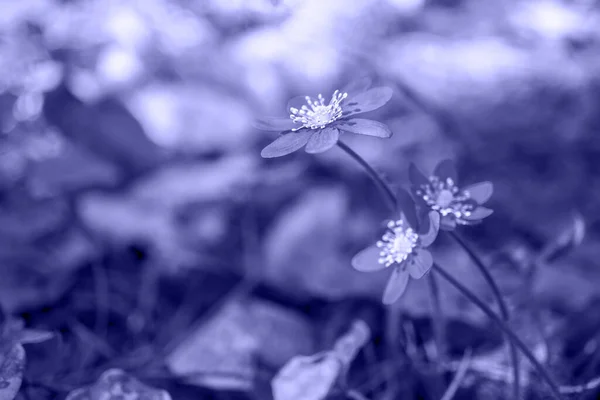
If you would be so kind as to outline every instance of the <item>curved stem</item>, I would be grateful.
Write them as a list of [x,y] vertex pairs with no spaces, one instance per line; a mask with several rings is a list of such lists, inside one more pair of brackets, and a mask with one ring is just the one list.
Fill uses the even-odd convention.
[[459,388],[467,372],[470,365],[471,359],[471,351],[469,348],[465,353],[459,365],[455,375],[452,381],[448,387],[441,400],[452,400]]
[[553,392],[555,398],[561,400],[563,399],[558,385],[546,370],[535,357],[528,348],[522,341],[503,320],[472,292],[459,282],[448,272],[436,263],[433,263],[433,270],[439,274],[486,314],[511,340],[531,363]]
[[376,184],[383,193],[389,204],[393,210],[397,210],[397,201],[396,196],[394,192],[391,188],[375,170],[359,155],[342,141],[338,141],[337,145],[364,168],[371,178]]
[[[470,246],[455,232],[451,231],[449,234],[466,252],[473,261],[480,271],[491,290],[498,304],[501,316],[505,322],[509,323],[510,317],[507,306],[498,286],[486,265]],[[513,384],[514,389],[513,394],[515,399],[520,399],[520,381],[519,358],[514,344],[509,339],[509,349],[511,361],[513,369],[513,375],[514,379]]]

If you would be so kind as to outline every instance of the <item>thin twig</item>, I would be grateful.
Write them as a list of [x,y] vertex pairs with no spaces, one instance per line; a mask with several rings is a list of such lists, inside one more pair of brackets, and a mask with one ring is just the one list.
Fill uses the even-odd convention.
[[[473,261],[480,271],[493,294],[499,307],[501,316],[505,322],[509,323],[510,319],[508,308],[500,291],[498,286],[486,265],[471,247],[455,232],[451,230],[450,235],[465,251]],[[513,395],[516,400],[520,400],[520,377],[519,358],[514,344],[509,339],[509,353],[512,365],[513,373]]]
[[474,304],[484,312],[505,334],[509,336],[511,340],[531,363],[551,389],[556,399],[562,400],[563,398],[560,391],[559,386],[522,341],[504,321],[490,308],[472,292],[463,285],[444,269],[434,262],[433,270],[441,275],[447,281],[457,289]]
[[467,372],[471,362],[471,351],[469,348],[464,354],[453,379],[446,391],[440,400],[451,400],[454,396],[459,388]]
[[593,390],[600,387],[600,377],[598,377],[586,383],[581,385],[565,386],[560,386],[560,392],[564,394],[580,394],[587,391]]

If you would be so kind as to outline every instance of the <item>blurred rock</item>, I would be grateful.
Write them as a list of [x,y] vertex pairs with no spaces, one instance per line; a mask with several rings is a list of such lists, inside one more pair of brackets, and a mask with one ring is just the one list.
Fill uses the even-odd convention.
[[150,245],[157,253],[165,270],[173,271],[182,266],[189,266],[197,260],[199,254],[223,237],[231,226],[225,224],[228,220],[227,208],[236,198],[239,190],[245,187],[252,178],[256,160],[243,156],[226,158],[212,162],[184,163],[163,168],[134,184],[128,192],[116,194],[105,194],[99,193],[86,195],[79,200],[78,211],[86,224],[107,239],[114,243],[125,244],[140,240]]
[[154,85],[142,90],[135,94],[129,99],[128,103],[147,131],[152,140],[168,148],[184,152],[194,152],[209,153],[215,151],[238,151],[243,148],[247,148],[252,138],[248,133],[253,117],[247,105],[240,99],[233,96],[224,89],[216,86],[192,86],[188,85],[172,86]]
[[47,195],[53,195],[85,191],[87,188],[110,187],[118,181],[118,172],[114,165],[96,157],[87,151],[74,145],[65,144],[59,155],[46,159],[34,164],[29,171],[28,184],[34,192]]
[[13,311],[42,306],[57,300],[67,289],[74,272],[86,260],[93,256],[96,249],[73,225],[67,203],[59,198],[35,199],[25,193],[14,190],[10,199],[5,199],[0,214],[0,268],[3,278],[0,282],[0,304],[8,310]]
[[260,300],[235,298],[229,301],[213,316],[190,334],[167,358],[167,364],[174,373],[181,376],[196,374],[193,378],[185,379],[190,383],[219,389],[238,390],[248,390],[252,388],[255,377],[255,365],[258,360],[274,368],[279,368],[297,354],[312,354],[315,350],[312,328],[308,320],[295,312],[284,308],[276,304]]
[[254,357],[260,346],[255,330],[257,325],[252,315],[244,304],[238,301],[234,301],[229,303],[212,318],[196,330],[167,357],[166,362],[173,373],[182,376],[195,374],[196,376],[185,380],[196,385],[226,390],[251,390],[254,377]]
[[146,202],[171,208],[180,206],[190,202],[207,202],[230,199],[234,197],[239,189],[254,181],[259,159],[251,155],[233,155],[228,157],[224,157],[215,161],[199,162],[184,162],[165,167],[135,184],[131,191],[133,195]]
[[0,233],[1,243],[5,246],[11,243],[26,243],[40,238],[50,234],[65,223],[68,218],[68,203],[59,198],[53,198],[41,200],[35,200],[25,193],[16,191],[13,191],[10,200],[3,202],[3,206],[0,210]]
[[100,235],[116,245],[126,245],[130,243],[140,242],[150,245],[158,258],[162,261],[169,261],[162,266],[167,270],[173,270],[182,266],[191,264],[195,258],[193,251],[184,245],[184,240],[177,228],[170,209],[160,205],[155,205],[141,201],[134,197],[119,195],[90,194],[82,198],[79,204],[79,212],[84,223]]
[[291,296],[307,297],[314,296],[329,299],[338,299],[350,296],[364,296],[380,298],[386,279],[386,274],[365,274],[353,270],[350,265],[351,256],[342,252],[342,244],[349,226],[353,225],[354,216],[349,213],[347,192],[339,187],[317,187],[307,192],[293,204],[283,211],[279,218],[270,229],[265,239],[265,251],[266,265],[263,272],[265,281],[281,288]]
[[106,96],[94,102],[87,104],[75,96],[66,83],[64,82],[55,89],[47,93],[44,105],[44,115],[47,121],[75,143],[85,148],[97,156],[114,164],[128,175],[135,175],[157,166],[167,157],[163,150],[147,136],[143,127],[119,99],[113,96]]
[[10,244],[10,247],[0,246],[0,260],[2,264],[0,268],[3,278],[0,282],[0,304],[7,310],[17,312],[45,306],[58,300],[69,288],[73,281],[74,275],[78,268],[95,256],[98,249],[91,243],[77,229],[70,228],[61,233],[49,243],[40,243]]
[[272,303],[256,300],[250,303],[249,308],[257,338],[260,345],[257,354],[263,362],[276,368],[280,367],[293,357],[300,354],[305,355],[311,354],[315,351],[314,340],[314,333],[308,319],[302,315]]

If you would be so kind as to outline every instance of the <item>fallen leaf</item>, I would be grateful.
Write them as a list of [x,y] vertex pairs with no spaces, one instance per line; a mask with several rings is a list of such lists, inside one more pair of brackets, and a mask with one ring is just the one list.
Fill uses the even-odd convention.
[[328,353],[323,355],[303,356],[298,356],[291,359],[278,373],[272,381],[272,386],[273,396],[275,400],[319,400],[323,399],[327,396],[334,384],[341,370],[342,364],[332,354]]
[[23,373],[25,366],[25,351],[22,345],[18,343],[11,345],[0,344],[0,400],[11,400],[15,398],[21,385]]

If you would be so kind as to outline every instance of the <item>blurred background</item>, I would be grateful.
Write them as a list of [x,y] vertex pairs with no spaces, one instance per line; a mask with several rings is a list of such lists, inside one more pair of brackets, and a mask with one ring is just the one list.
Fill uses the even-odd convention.
[[[368,116],[388,124],[395,133],[389,141],[354,135],[343,139],[397,187],[406,184],[409,162],[428,172],[443,158],[454,158],[463,184],[492,180],[496,190],[489,206],[496,212],[481,225],[463,232],[490,265],[515,316],[514,327],[560,382],[571,386],[593,381],[600,373],[600,269],[598,264],[600,232],[600,6],[594,0],[507,0],[501,1],[443,0],[0,0],[0,303],[6,315],[21,319],[28,328],[53,331],[53,339],[26,347],[28,363],[22,372],[20,399],[63,399],[75,389],[90,387],[106,369],[119,368],[153,388],[164,388],[173,399],[272,399],[270,379],[290,358],[327,350],[357,317],[369,323],[372,338],[357,356],[348,374],[348,385],[371,399],[440,399],[465,351],[471,351],[471,362],[455,399],[506,399],[510,372],[501,333],[453,288],[441,285],[448,358],[443,364],[433,348],[432,309],[426,281],[412,281],[404,298],[388,309],[380,301],[388,273],[364,274],[351,270],[351,256],[377,238],[388,212],[377,190],[362,169],[337,148],[313,157],[301,151],[272,161],[260,158],[260,151],[276,134],[253,129],[252,122],[260,116],[285,116],[289,97],[330,93],[362,75],[395,89],[391,102]],[[492,306],[494,301],[464,251],[442,238],[433,250],[439,262]],[[526,398],[542,399],[549,394],[526,362],[522,362]],[[582,399],[597,399],[600,392],[591,385],[586,391],[570,388]],[[101,399],[99,392],[80,392],[74,398]],[[329,398],[346,398],[334,387]],[[0,385],[8,372],[0,367]]]

